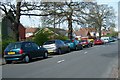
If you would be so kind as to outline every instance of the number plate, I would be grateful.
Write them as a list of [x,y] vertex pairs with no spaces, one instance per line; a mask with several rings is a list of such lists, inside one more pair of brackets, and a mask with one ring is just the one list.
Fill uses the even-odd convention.
[[15,52],[8,52],[8,54],[13,55],[11,54],[15,54]]
[[52,50],[48,50],[49,53],[54,51]]

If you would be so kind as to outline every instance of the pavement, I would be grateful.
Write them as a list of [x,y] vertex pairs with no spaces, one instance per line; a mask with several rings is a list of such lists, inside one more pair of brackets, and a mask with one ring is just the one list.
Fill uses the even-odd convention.
[[0,58],[0,66],[3,65],[7,64],[6,63],[4,58]]
[[19,62],[17,63],[2,65],[3,66],[2,71],[3,69],[2,77],[5,78],[116,78],[119,76],[117,75],[118,69],[118,47],[117,42],[113,42],[115,43],[111,43],[104,45],[100,45],[89,48],[86,48],[82,50],[76,51],[72,51],[72,52],[60,55],[49,56],[49,58],[45,59],[35,59],[31,62],[26,64],[26,63]]

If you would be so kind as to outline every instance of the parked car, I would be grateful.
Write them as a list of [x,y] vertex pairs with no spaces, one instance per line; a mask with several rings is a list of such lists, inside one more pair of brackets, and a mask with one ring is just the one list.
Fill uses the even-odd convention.
[[109,42],[115,42],[115,38],[111,37],[109,38]]
[[92,47],[93,46],[93,42],[92,42],[88,40],[81,40],[82,46],[85,47]]
[[47,49],[48,51],[48,53],[56,53],[61,54],[66,52],[70,52],[70,47],[67,45],[61,40],[49,40],[51,41],[46,41],[43,45],[43,47]]
[[79,40],[73,39],[72,38],[72,42],[73,42],[75,46],[74,50],[79,50],[83,49],[83,47]]
[[77,40],[72,39],[74,40],[70,41],[72,40],[66,40],[64,41],[66,45],[67,44],[70,48],[72,50],[82,50],[83,48],[81,43]]
[[4,56],[6,63],[11,63],[12,61],[16,61],[21,60],[27,63],[30,62],[31,59],[34,58],[40,57],[47,58],[48,57],[48,53],[46,49],[42,47],[39,47],[36,43],[32,42],[24,41],[25,42],[20,42],[10,43],[6,48],[4,51]]
[[96,39],[94,42],[94,45],[99,45],[104,44],[104,41],[100,39]]
[[75,45],[74,42],[73,42],[70,40],[64,40],[64,43],[68,45],[72,51],[73,50],[75,49]]
[[101,40],[105,41],[103,42],[105,43],[109,43],[109,37],[101,37]]

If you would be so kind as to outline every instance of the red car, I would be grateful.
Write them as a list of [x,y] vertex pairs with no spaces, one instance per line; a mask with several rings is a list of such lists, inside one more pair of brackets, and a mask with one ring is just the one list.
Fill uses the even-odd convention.
[[100,45],[105,43],[101,40],[101,39],[97,39],[94,41],[94,45]]
[[81,43],[83,47],[92,47],[93,45],[93,43],[88,40],[82,40]]

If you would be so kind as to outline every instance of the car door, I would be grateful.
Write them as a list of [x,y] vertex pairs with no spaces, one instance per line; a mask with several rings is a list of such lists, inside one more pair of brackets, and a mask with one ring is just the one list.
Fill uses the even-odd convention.
[[68,47],[63,41],[60,41],[61,45],[63,51],[66,52]]
[[34,48],[33,48],[31,43],[25,43],[24,45],[24,49],[26,54],[30,55],[31,58],[33,58],[37,55],[35,55],[35,52]]
[[33,46],[35,50],[36,56],[37,57],[43,56],[44,51],[42,47],[39,47],[36,43],[32,43],[32,47]]

